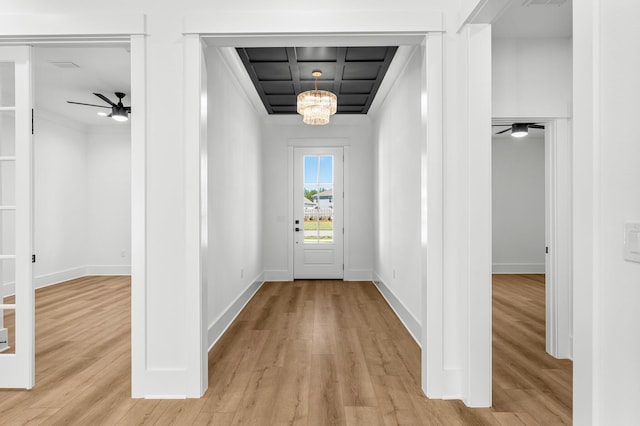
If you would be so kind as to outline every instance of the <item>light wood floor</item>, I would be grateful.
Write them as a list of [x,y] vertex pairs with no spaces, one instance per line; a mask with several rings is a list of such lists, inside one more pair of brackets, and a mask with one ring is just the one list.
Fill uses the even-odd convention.
[[130,280],[120,277],[82,279],[36,291],[36,387],[30,391],[0,391],[0,424],[122,424],[231,425],[236,424],[275,425],[397,425],[563,424],[571,421],[571,362],[553,359],[544,353],[544,284],[542,276],[495,276],[494,283],[494,407],[490,409],[468,409],[459,401],[427,400],[419,389],[420,350],[371,283],[324,281],[297,281],[293,283],[266,283],[209,354],[209,389],[203,398],[196,400],[130,400]]

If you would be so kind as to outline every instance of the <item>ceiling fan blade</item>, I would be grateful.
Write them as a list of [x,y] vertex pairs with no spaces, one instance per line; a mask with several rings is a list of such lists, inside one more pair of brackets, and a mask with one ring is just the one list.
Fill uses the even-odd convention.
[[492,124],[492,127],[511,127],[511,124]]
[[90,106],[104,108],[108,108],[110,109],[112,107],[101,105],[99,105],[84,103],[70,101],[66,101],[67,103],[74,104]]
[[543,125],[532,124],[528,126],[530,127],[529,128],[541,129],[545,129],[545,126]]
[[502,134],[512,130],[511,127],[508,128],[502,131],[496,133],[496,135]]
[[116,104],[110,100],[105,96],[99,93],[93,93],[94,95],[98,97],[104,101],[108,103],[112,106],[116,106]]

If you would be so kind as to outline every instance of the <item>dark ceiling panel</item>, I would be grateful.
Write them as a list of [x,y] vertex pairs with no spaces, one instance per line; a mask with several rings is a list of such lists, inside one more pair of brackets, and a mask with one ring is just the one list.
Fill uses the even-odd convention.
[[375,82],[361,82],[343,81],[341,87],[341,93],[346,94],[369,94],[372,90]]
[[295,94],[294,86],[292,82],[277,82],[263,81],[261,84],[266,95],[270,95],[274,94]]
[[387,54],[387,47],[351,47],[347,48],[346,61],[350,62],[357,61],[384,61]]
[[312,62],[319,61],[332,62],[336,62],[338,53],[338,49],[335,47],[297,47],[295,49],[296,57],[298,62]]
[[323,73],[318,82],[318,89],[333,91],[338,96],[338,113],[351,114],[366,114],[370,107],[385,74],[397,49],[393,46],[380,46],[376,47],[317,47],[237,48],[238,53],[253,83],[269,114],[296,114],[296,95],[303,91],[314,89],[314,80],[311,74],[313,70],[319,69]]
[[261,62],[259,63],[254,63],[253,68],[259,80],[264,81],[281,80],[291,80],[291,75],[290,68],[288,63],[271,63]]
[[286,48],[246,48],[246,52],[251,62],[287,62],[288,58]]
[[342,76],[343,80],[376,80],[378,76],[380,69],[380,64],[377,62],[355,62],[351,63],[346,63],[344,69]]

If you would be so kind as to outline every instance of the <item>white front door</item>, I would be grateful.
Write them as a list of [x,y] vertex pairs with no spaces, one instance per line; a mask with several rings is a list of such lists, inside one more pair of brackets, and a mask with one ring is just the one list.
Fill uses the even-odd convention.
[[0,47],[0,276],[2,280],[0,288],[0,388],[32,388],[34,384],[35,359],[34,354],[34,293],[32,281],[32,117],[31,50],[25,46]]
[[343,239],[344,235],[343,222],[344,199],[343,194],[343,148],[296,148],[294,154],[294,279],[342,279],[344,275],[343,254]]

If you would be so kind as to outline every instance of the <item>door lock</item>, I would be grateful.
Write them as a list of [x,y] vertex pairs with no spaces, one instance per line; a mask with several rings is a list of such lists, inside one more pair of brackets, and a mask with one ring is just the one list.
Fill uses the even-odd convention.
[[299,226],[298,228],[297,226],[295,229],[295,232],[299,232],[300,230]]

